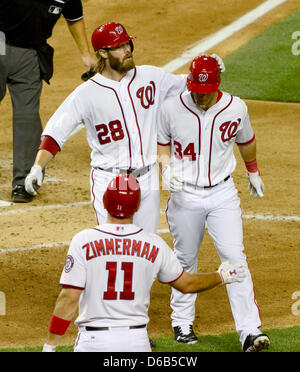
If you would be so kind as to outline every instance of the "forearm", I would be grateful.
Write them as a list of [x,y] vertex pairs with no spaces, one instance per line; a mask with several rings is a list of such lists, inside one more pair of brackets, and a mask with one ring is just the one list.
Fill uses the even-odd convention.
[[238,146],[241,156],[245,163],[246,162],[250,162],[256,159],[256,141],[255,138],[252,142],[246,145],[240,145]]
[[195,293],[200,292],[211,289],[223,283],[220,275],[216,272],[210,273],[195,273],[191,274],[191,273],[184,272],[184,274],[175,282],[170,285],[184,293]]
[[[58,298],[54,309],[49,328],[50,329],[57,328],[57,326],[51,326],[52,318],[54,317],[60,321],[60,322],[65,323],[67,328],[69,322],[72,320],[76,312],[78,305],[78,301],[81,291],[77,290],[63,289],[60,294]],[[62,335],[57,332],[51,332],[49,329],[46,344],[51,345],[57,345],[60,341]]]
[[158,150],[158,161],[161,172],[165,167],[170,165],[171,149],[170,145],[164,145],[166,146],[158,145],[157,152]]
[[67,21],[68,27],[71,34],[82,56],[86,56],[90,54],[89,44],[88,43],[86,34],[85,27],[84,19],[83,18],[79,20],[74,22]]
[[53,158],[54,156],[48,151],[44,149],[40,149],[37,154],[36,159],[34,165],[38,165],[42,168],[44,169],[47,165]]

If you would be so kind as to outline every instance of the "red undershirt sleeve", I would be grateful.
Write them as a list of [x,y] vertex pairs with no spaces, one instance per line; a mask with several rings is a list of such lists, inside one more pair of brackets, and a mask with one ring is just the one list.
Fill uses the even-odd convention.
[[48,151],[49,152],[54,156],[58,153],[57,152],[61,150],[59,146],[55,140],[52,137],[48,136],[44,136],[44,137],[39,147],[39,150],[43,149]]

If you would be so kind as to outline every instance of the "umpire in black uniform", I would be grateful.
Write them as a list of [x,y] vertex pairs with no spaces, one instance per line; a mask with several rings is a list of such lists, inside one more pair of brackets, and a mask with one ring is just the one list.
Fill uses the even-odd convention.
[[25,191],[24,181],[34,162],[40,142],[42,127],[39,114],[40,98],[43,80],[49,83],[53,73],[53,48],[47,43],[47,39],[52,35],[53,28],[61,15],[65,18],[72,36],[78,46],[81,57],[87,71],[96,64],[96,60],[90,53],[85,30],[81,0],[0,0],[0,101],[4,98],[7,86],[11,96],[13,111],[13,162],[12,201],[17,202],[29,202],[34,198]]

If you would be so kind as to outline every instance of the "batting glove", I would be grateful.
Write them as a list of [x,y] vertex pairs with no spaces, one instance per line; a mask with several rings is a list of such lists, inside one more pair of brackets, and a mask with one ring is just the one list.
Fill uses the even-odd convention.
[[171,170],[170,166],[167,166],[163,169],[162,174],[162,181],[163,185],[168,191],[173,192],[180,192],[182,191],[184,186],[184,182],[177,176],[173,176],[175,175],[171,174]]
[[31,169],[25,180],[25,188],[27,192],[28,193],[34,196],[38,195],[37,194],[36,189],[42,185],[44,176],[43,173],[42,167],[38,165],[34,165]]
[[43,352],[56,352],[56,347],[57,346],[53,345],[44,344],[42,351]]
[[249,190],[250,191],[250,195],[255,198],[262,198],[264,195],[264,184],[259,174],[259,171],[255,172],[247,172],[247,177],[249,181],[248,191]]
[[237,282],[242,282],[246,277],[246,272],[245,268],[240,265],[235,265],[231,264],[227,261],[222,263],[219,267],[217,271],[219,274],[222,280],[222,284],[229,284]]
[[221,57],[220,57],[216,54],[212,54],[211,57],[213,57],[218,62],[219,68],[221,73],[225,72],[226,68],[225,70],[225,65]]

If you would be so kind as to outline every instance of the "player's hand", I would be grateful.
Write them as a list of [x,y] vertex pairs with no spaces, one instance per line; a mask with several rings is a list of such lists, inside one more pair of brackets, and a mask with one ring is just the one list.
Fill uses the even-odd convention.
[[244,267],[240,265],[237,265],[231,264],[227,261],[222,263],[219,267],[217,272],[218,272],[222,280],[222,284],[229,284],[237,282],[242,282],[246,277],[246,271]]
[[225,72],[226,68],[225,70],[225,65],[221,57],[220,57],[216,54],[212,54],[211,57],[215,59],[216,59],[217,63],[218,61],[219,68],[221,73]]
[[162,181],[163,185],[168,191],[173,192],[178,192],[182,191],[184,186],[184,182],[177,176],[171,173],[171,169],[170,166],[167,166],[163,169],[162,174]]
[[249,181],[248,191],[249,190],[250,191],[250,195],[255,198],[262,198],[264,195],[264,184],[259,174],[259,171],[255,172],[247,172],[247,177]]
[[85,54],[87,55],[81,55],[82,61],[86,69],[86,71],[88,71],[96,66],[97,62],[97,61],[94,57],[89,54]]
[[44,344],[42,351],[43,352],[56,352],[56,347],[57,346],[53,345]]
[[34,165],[31,169],[25,180],[25,188],[27,192],[28,193],[34,196],[38,195],[37,194],[36,189],[42,185],[44,176],[43,173],[42,167],[38,165]]

